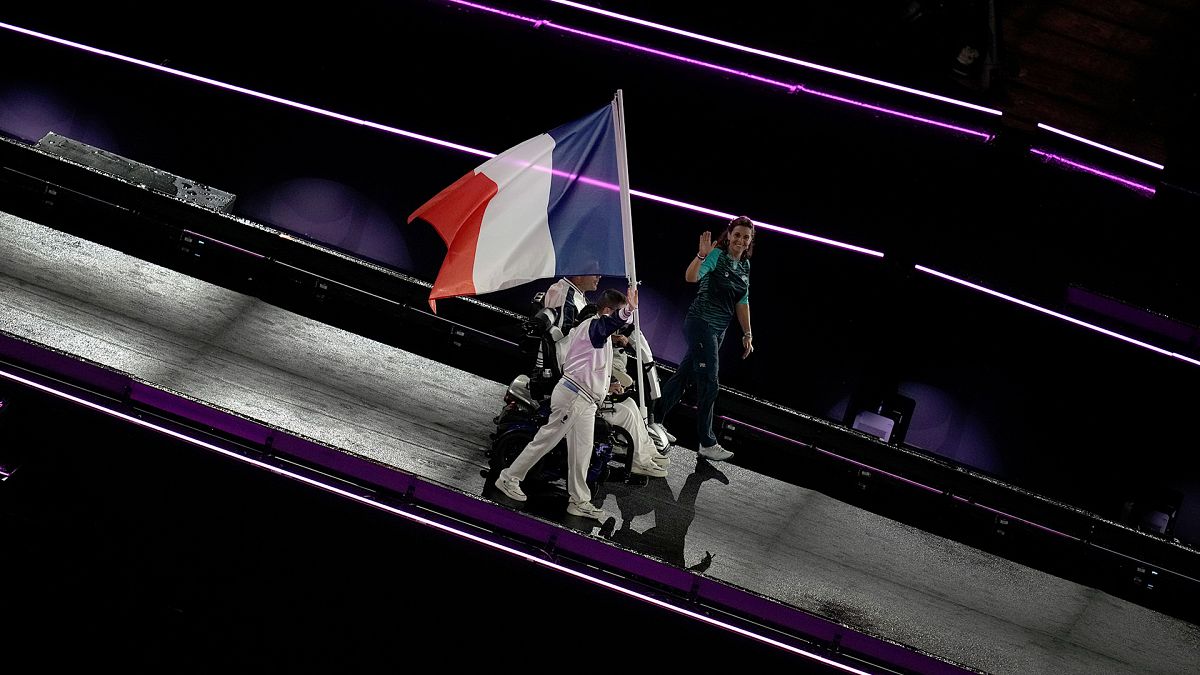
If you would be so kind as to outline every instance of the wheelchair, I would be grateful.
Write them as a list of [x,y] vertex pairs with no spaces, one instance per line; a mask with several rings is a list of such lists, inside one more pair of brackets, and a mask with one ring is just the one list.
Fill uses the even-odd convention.
[[[497,430],[491,435],[491,446],[488,452],[489,466],[493,475],[510,465],[548,419],[551,393],[562,375],[557,359],[556,345],[564,332],[556,326],[559,310],[542,306],[542,292],[534,297],[532,315],[523,323],[522,353],[535,364],[528,372],[517,375],[506,389],[501,412],[493,420]],[[636,383],[622,393],[606,397],[596,417],[592,452],[587,478],[590,487],[615,477],[628,478],[631,474],[634,452],[634,440],[631,432],[606,420],[603,409],[638,393]],[[525,481],[550,482],[565,478],[567,465],[566,444],[564,439],[529,472]],[[643,374],[653,377],[654,387],[647,391],[657,393],[657,372],[651,362],[644,365]]]

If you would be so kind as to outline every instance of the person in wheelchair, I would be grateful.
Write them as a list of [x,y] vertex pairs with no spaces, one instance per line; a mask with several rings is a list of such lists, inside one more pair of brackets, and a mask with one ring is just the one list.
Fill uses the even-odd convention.
[[611,337],[614,343],[613,382],[610,387],[609,405],[601,408],[601,413],[612,424],[626,430],[631,436],[633,457],[630,471],[634,474],[665,478],[670,462],[669,457],[661,454],[643,417],[632,389],[638,385],[628,370],[636,371],[636,357],[627,351],[634,348],[627,334],[633,325],[628,324]]
[[524,502],[527,498],[519,484],[539,460],[548,453],[565,437],[567,441],[568,466],[567,481],[569,497],[567,509],[568,514],[605,521],[608,513],[591,503],[591,491],[587,484],[587,475],[591,459],[597,410],[607,394],[612,370],[613,349],[610,336],[630,320],[637,305],[637,289],[631,287],[627,296],[611,289],[604,292],[597,305],[597,314],[584,319],[567,337],[562,364],[562,374],[551,395],[549,418],[510,466],[501,470],[494,483],[497,488],[511,499]]

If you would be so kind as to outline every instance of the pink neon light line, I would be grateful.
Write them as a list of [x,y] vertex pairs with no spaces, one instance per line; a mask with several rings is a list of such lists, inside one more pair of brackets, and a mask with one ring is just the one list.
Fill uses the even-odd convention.
[[[547,0],[550,2],[601,15],[621,21],[627,22],[724,47],[847,78],[979,111],[998,116],[1002,115],[1002,111],[940,95],[806,61],[685,30],[567,0]],[[454,2],[460,0],[448,0]]]
[[988,133],[922,117],[827,93],[797,84],[796,89],[802,92],[852,105],[919,122],[979,137],[986,141],[991,141],[995,136]]
[[[276,96],[167,67],[1,22],[0,28],[80,50],[173,75],[313,113],[394,134],[404,137],[492,159],[497,154],[486,151],[354,117]],[[882,252],[779,226],[756,221],[756,225],[779,233],[877,257],[884,257]],[[690,203],[637,190],[630,190],[631,195],[699,213],[733,219],[734,215]]]
[[1200,366],[1200,360],[1183,355],[1130,337],[1067,315],[1005,294],[988,288],[932,269],[921,265],[914,265],[917,270],[972,289],[1068,322],[1108,336],[1113,337],[1148,350],[1195,365]]
[[[795,88],[792,84],[713,63],[700,60],[618,39],[605,36],[543,20],[542,25],[557,30],[608,43],[617,45],[661,57],[716,71],[749,79],[790,91]],[[459,4],[470,4],[457,0],[447,0]]]
[[[569,0],[546,0],[549,2],[604,16],[610,18],[736,50],[867,83],[999,116],[1002,111],[877,79],[817,64],[701,34],[598,8]],[[1037,127],[1161,170],[1165,166],[1155,162],[1039,122]]]
[[231,458],[338,495],[409,520],[523,559],[527,561],[562,573],[708,624],[825,664],[845,672],[866,675],[871,674],[771,638],[638,592],[488,539],[374,500],[367,496],[342,489],[170,429],[20,376],[0,368],[0,376],[133,424],[161,433],[187,443],[211,450]]
[[417,140],[485,157],[491,157],[495,155],[485,151],[346,115],[325,109],[298,102],[153,63],[12,25],[0,22],[1,28],[58,44],[169,74],[281,104],[347,122],[380,130]]
[[989,142],[994,136],[985,132],[955,125],[896,110],[826,93],[796,84],[773,79],[713,63],[570,27],[501,10],[467,0],[444,0],[447,2],[529,23],[535,27],[556,30],[650,54],[656,56],[739,77],[786,90],[790,93],[802,92],[913,121],[974,136]]
[[1062,156],[1035,148],[1030,148],[1030,153],[1040,156],[1050,161],[1105,178],[1131,188],[1143,191],[1153,196],[1156,192],[1156,188],[1124,178],[1072,160]]
[[1165,169],[1164,165],[1152,161],[1120,150],[1074,134],[1056,128],[1042,123],[1038,123],[1037,127],[1106,151],[1144,164],[1160,170]]

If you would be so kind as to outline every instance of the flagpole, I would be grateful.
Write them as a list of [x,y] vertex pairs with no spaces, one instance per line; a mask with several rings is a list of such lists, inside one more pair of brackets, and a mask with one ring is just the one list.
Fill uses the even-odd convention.
[[[619,183],[620,202],[626,269],[629,285],[637,290],[637,281],[630,200],[628,163],[626,148],[625,122],[622,90],[618,88],[613,102],[614,122],[617,146],[617,163]],[[640,345],[640,324],[639,313],[636,309],[633,314],[634,328],[633,340],[636,354],[636,380],[640,415],[649,422],[645,399],[645,394],[642,352]]]

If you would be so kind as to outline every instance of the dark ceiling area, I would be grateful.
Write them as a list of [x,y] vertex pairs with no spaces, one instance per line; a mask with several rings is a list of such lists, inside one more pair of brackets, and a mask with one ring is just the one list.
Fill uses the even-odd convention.
[[1032,127],[1039,121],[1161,163],[1194,162],[1194,133],[1187,124],[1197,118],[1200,93],[1200,3],[1193,0],[1011,0],[892,0],[884,1],[850,0],[834,3],[735,2],[688,10],[669,3],[610,0],[590,4],[776,52],[980,103],[1005,111],[1007,123]]
[[[835,3],[783,3],[761,0],[713,4],[596,0],[592,6],[1003,109],[1006,124],[1030,127],[1041,121],[1160,163],[1193,163],[1194,133],[1187,123],[1197,117],[1200,94],[1200,3],[1195,0],[1053,0],[1049,2],[981,0],[847,0]],[[200,9],[175,15],[117,2],[50,13],[37,6],[5,8],[1,20],[130,52],[167,64],[233,61],[273,50],[279,60],[301,64],[321,56],[331,64],[351,54],[385,54],[389,26],[414,10],[422,13],[433,0],[410,0],[390,6],[342,4],[335,15],[319,16],[293,6],[207,3]],[[617,25],[605,18],[543,0],[509,0],[502,8],[580,25]],[[357,66],[375,71],[384,60],[371,58]],[[395,30],[394,41],[409,41],[414,34]],[[673,36],[657,33],[660,43]]]

